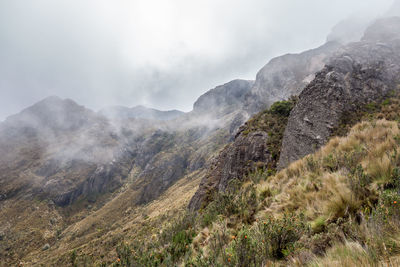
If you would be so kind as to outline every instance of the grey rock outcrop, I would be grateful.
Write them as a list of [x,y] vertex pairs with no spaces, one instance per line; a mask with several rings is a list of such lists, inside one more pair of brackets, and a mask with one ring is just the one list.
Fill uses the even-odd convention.
[[279,168],[282,169],[292,162],[314,151],[326,143],[342,118],[343,114],[354,111],[362,105],[372,102],[377,102],[394,90],[399,90],[398,85],[400,81],[400,41],[398,37],[400,32],[400,18],[389,18],[380,20],[367,29],[361,42],[353,43],[343,48],[340,55],[333,57],[327,65],[305,89],[300,94],[298,103],[292,111],[286,128],[282,144],[281,156],[279,162]]
[[198,114],[207,114],[209,113],[215,116],[222,116],[241,108],[243,105],[245,96],[249,91],[253,85],[255,81],[239,80],[234,80],[210,90],[198,98],[198,100],[194,103],[193,108],[193,113]]
[[191,200],[189,205],[189,209],[196,210],[202,207],[203,203],[208,202],[214,193],[217,192],[225,191],[230,180],[237,178],[242,180],[247,173],[258,167],[257,163],[267,164],[271,159],[271,155],[269,152],[266,144],[268,139],[268,134],[265,132],[259,131],[247,134],[239,133],[234,142],[226,147],[213,161],[206,175],[202,180],[197,191]]
[[147,165],[146,169],[142,173],[140,178],[144,179],[143,180],[143,184],[140,185],[141,189],[141,193],[138,199],[137,204],[143,204],[147,203],[156,198],[178,180],[184,176],[188,163],[188,151],[186,151],[182,148],[181,150],[170,152],[163,153],[153,158],[151,162]]
[[291,95],[298,95],[303,89],[307,85],[315,78],[314,74],[322,69],[328,60],[341,45],[340,43],[333,41],[325,44],[318,48],[314,49],[298,54],[289,54],[274,58],[258,72],[254,86],[246,96],[246,109],[253,114],[268,107],[275,102],[288,99]]

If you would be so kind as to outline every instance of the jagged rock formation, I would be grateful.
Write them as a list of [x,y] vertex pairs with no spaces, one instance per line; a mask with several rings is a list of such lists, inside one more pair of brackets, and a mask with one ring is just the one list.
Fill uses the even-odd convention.
[[[79,199],[95,199],[95,196],[115,191],[125,183],[132,170],[136,170],[134,187],[141,190],[137,203],[147,203],[157,197],[188,172],[192,172],[204,167],[210,154],[229,140],[229,136],[218,131],[233,133],[247,118],[241,114],[241,107],[244,94],[249,90],[253,82],[236,80],[212,90],[201,97],[194,106],[194,110],[189,114],[162,112],[140,107],[127,110],[119,114],[117,119],[113,120],[99,114],[80,106],[71,100],[63,100],[57,97],[51,97],[39,102],[16,115],[10,117],[0,125],[0,149],[4,155],[0,160],[0,195],[3,200],[18,195],[30,198],[38,197],[50,199],[60,206],[67,206]],[[173,121],[154,124],[151,120],[163,120],[170,119],[175,116]],[[137,119],[127,118],[133,116],[149,119]]]
[[198,100],[194,103],[193,108],[193,113],[209,114],[213,114],[215,116],[222,116],[232,112],[243,107],[245,94],[246,95],[254,83],[254,81],[240,80],[234,80],[210,90],[198,98]]
[[[88,203],[95,206],[97,196],[109,196],[112,202],[116,194],[123,190],[130,194],[129,203],[122,202],[125,208],[153,201],[184,177],[192,175],[197,182],[205,175],[196,194],[191,200],[190,209],[198,209],[215,192],[226,190],[230,180],[237,178],[243,180],[248,173],[258,168],[275,168],[280,154],[280,167],[313,151],[326,142],[345,113],[355,110],[361,105],[380,99],[398,87],[400,70],[399,18],[393,18],[379,21],[367,30],[362,41],[342,47],[341,41],[335,36],[326,44],[316,49],[295,55],[286,55],[272,60],[258,73],[256,81],[235,80],[209,91],[198,99],[189,113],[155,111],[141,107],[130,109],[116,107],[96,113],[76,104],[71,100],[63,100],[53,97],[40,102],[0,124],[0,206],[2,213],[0,224],[0,238],[3,230],[14,238],[7,247],[0,244],[0,255],[6,255],[31,238],[26,227],[14,228],[7,218],[13,211],[15,203],[23,203],[18,208],[19,214],[38,199],[59,222],[63,222],[63,218],[58,218],[56,212],[75,208],[82,213],[79,203]],[[300,99],[290,116],[285,133],[282,150],[279,151],[284,128],[274,129],[269,121],[257,121],[256,127],[249,127],[251,120],[243,128],[239,127],[253,114],[277,101],[301,93]],[[89,230],[73,229],[75,233],[93,232],[94,225],[89,224]],[[286,126],[287,116],[274,120]],[[36,244],[39,249],[49,241],[41,236],[34,239],[47,241],[43,244]],[[54,233],[62,223],[56,223],[51,228]],[[51,249],[58,239],[54,238],[49,242]],[[39,223],[45,228],[49,222],[44,220]],[[22,221],[14,215],[13,222]],[[33,206],[37,215],[41,213]],[[234,142],[222,149],[230,141]]]
[[70,100],[63,100],[53,97],[43,100],[18,114],[10,117],[0,126],[0,149],[4,155],[0,160],[0,182],[1,186],[0,193],[5,200],[20,191],[25,191],[23,197],[43,197],[52,199],[57,205],[67,205],[73,203],[78,197],[83,195],[88,196],[111,191],[119,187],[129,171],[131,160],[131,154],[119,145],[120,139],[113,126],[104,118]]
[[282,151],[279,166],[280,170],[290,163],[304,156],[313,152],[327,142],[333,131],[342,118],[343,114],[354,111],[362,105],[378,101],[387,95],[393,90],[399,90],[398,85],[400,81],[400,18],[389,18],[380,20],[367,29],[361,42],[353,43],[343,48],[341,55],[334,57],[322,71],[318,73],[316,79],[308,85],[300,95],[298,103],[291,113],[282,144]]
[[340,46],[340,43],[333,41],[325,44],[318,48],[314,49],[298,54],[289,54],[282,56],[273,59],[257,73],[256,82],[246,97],[246,108],[253,114],[268,107],[274,102],[287,99],[291,96],[299,94],[307,84],[313,80],[316,72],[321,70],[327,61]]
[[180,117],[185,113],[177,110],[162,111],[155,109],[149,108],[142,106],[138,106],[131,108],[120,106],[113,106],[107,108],[101,109],[98,113],[108,118],[113,119],[127,119],[134,118],[154,120],[166,121],[174,119]]
[[163,192],[167,189],[180,178],[184,177],[189,162],[188,158],[190,154],[190,151],[183,148],[175,152],[167,152],[157,156],[153,158],[144,170],[140,176],[143,180],[143,184],[140,185],[141,189],[141,193],[138,199],[137,204],[144,204],[149,202],[157,198]]
[[197,210],[205,203],[212,198],[212,194],[219,191],[225,191],[228,185],[229,181],[236,178],[243,179],[244,176],[257,168],[265,167],[270,160],[271,162],[271,154],[268,150],[267,143],[269,137],[267,132],[257,131],[248,134],[241,132],[235,140],[233,144],[227,146],[213,162],[208,171],[207,175],[202,180],[199,186],[199,189],[190,201],[189,208],[192,210]]

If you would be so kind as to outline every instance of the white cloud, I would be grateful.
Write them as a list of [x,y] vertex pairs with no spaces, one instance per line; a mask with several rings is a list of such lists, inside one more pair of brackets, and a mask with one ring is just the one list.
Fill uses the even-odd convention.
[[111,104],[133,105],[144,104],[163,109],[177,108],[189,110],[194,100],[208,89],[234,78],[254,79],[256,73],[271,57],[288,52],[297,52],[322,44],[333,25],[351,15],[375,16],[384,13],[393,0],[279,0],[143,0],[139,1],[117,0],[37,0],[33,1],[19,0],[0,0],[0,119],[48,95],[57,95],[71,98],[94,109]]

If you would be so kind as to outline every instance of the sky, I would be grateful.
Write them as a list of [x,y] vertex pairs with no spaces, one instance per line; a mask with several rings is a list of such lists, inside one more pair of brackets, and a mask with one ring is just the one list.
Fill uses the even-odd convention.
[[290,52],[300,52],[323,44],[332,28],[339,22],[350,17],[376,17],[386,12],[394,0],[200,0],[15,0],[0,0],[0,121],[47,96],[56,95],[63,98],[70,98],[78,103],[94,110],[111,105],[121,105],[128,106],[143,105],[163,110],[174,109],[190,111],[195,100],[208,90],[236,78],[255,79],[257,71],[273,57]]

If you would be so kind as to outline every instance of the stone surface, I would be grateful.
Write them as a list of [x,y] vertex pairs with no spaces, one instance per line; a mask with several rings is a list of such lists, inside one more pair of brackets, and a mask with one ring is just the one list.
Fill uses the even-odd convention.
[[253,85],[255,81],[239,80],[234,80],[222,85],[208,91],[197,99],[193,106],[193,113],[202,113],[200,114],[209,113],[214,115],[212,116],[220,116],[225,115],[239,109],[243,106],[245,96]]
[[342,49],[340,55],[333,57],[327,65],[303,91],[300,95],[298,103],[292,111],[285,131],[279,163],[279,169],[285,168],[288,164],[313,152],[327,142],[333,131],[341,119],[343,114],[354,111],[362,105],[380,100],[394,90],[399,90],[398,85],[400,81],[400,40],[397,36],[400,32],[400,18],[390,18],[378,21],[367,29],[362,41],[348,45]]
[[241,133],[238,135],[233,143],[229,145],[215,158],[206,175],[202,180],[199,186],[199,190],[195,194],[191,200],[189,205],[189,209],[194,210],[200,209],[204,202],[208,201],[214,192],[223,192],[227,187],[230,180],[237,178],[243,180],[245,175],[257,167],[261,167],[256,163],[261,163],[265,164],[272,159],[266,144],[268,137],[268,133],[259,131],[247,134]]
[[289,54],[274,58],[258,72],[254,86],[246,96],[246,107],[249,112],[253,114],[268,107],[272,104],[277,101],[285,100],[294,95],[298,95],[309,82],[313,80],[315,73],[323,68],[325,64],[334,52],[341,46],[340,43],[331,41],[316,49],[309,50],[299,54]]

